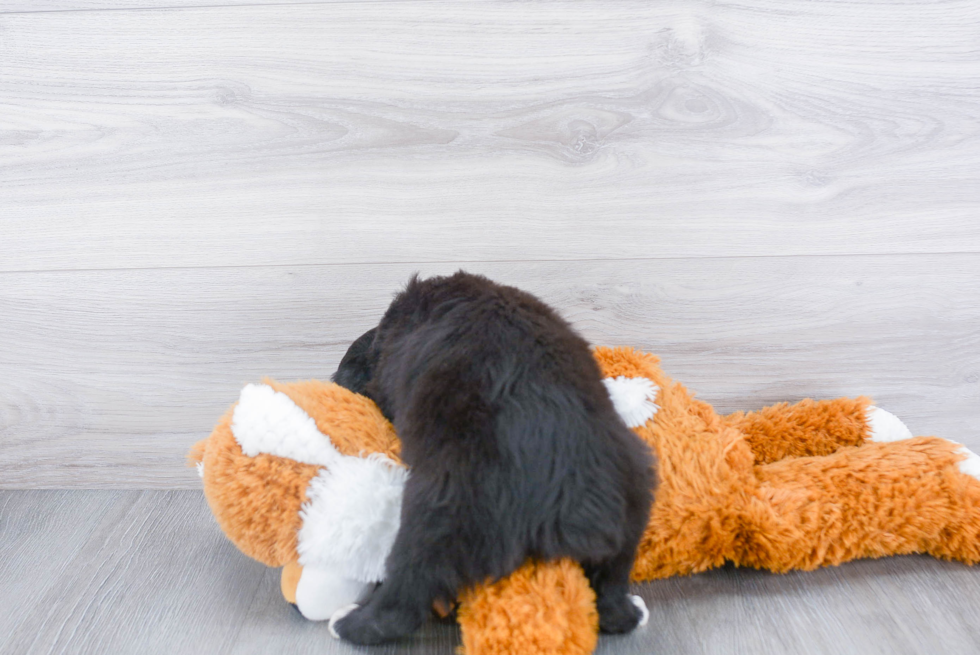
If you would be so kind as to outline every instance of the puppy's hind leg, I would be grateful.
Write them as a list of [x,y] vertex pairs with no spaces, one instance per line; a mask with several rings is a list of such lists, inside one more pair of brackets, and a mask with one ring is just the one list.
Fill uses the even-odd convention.
[[630,632],[638,626],[646,623],[649,613],[642,599],[629,593],[629,578],[638,544],[644,530],[649,512],[649,500],[636,495],[631,501],[627,510],[627,524],[624,543],[621,550],[609,559],[595,563],[582,562],[584,570],[596,595],[596,606],[599,613],[601,631],[614,634]]
[[401,524],[386,565],[387,577],[363,606],[343,609],[331,620],[330,629],[333,635],[355,644],[372,645],[394,640],[412,633],[420,627],[428,615],[436,598],[446,596],[453,576],[440,546],[445,542],[447,521],[442,509],[425,501],[425,496],[418,493],[419,476],[410,477],[406,485]]
[[406,581],[404,575],[392,574],[387,581],[377,588],[365,605],[361,606],[353,605],[339,610],[330,621],[330,631],[334,636],[353,643],[363,645],[375,645],[394,640],[412,633],[420,627],[426,618],[428,605],[426,598],[434,595],[421,593],[424,585],[415,584],[410,580]]
[[630,632],[638,626],[645,624],[649,614],[644,601],[638,596],[630,595],[628,583],[633,556],[624,552],[611,559],[599,564],[585,566],[585,571],[596,594],[596,605],[600,620],[600,628],[602,632],[616,634]]

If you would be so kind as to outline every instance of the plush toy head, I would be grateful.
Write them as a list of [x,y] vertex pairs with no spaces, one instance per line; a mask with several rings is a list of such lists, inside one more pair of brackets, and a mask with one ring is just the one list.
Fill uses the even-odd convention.
[[368,588],[383,578],[385,561],[398,528],[401,496],[407,473],[398,458],[399,443],[390,424],[371,401],[330,383],[306,382],[282,385],[268,379],[263,385],[246,385],[236,406],[221,420],[209,439],[197,445],[194,455],[204,482],[205,494],[221,528],[244,553],[270,566],[287,566],[297,585],[289,592],[307,618],[321,621],[339,608],[357,600]]

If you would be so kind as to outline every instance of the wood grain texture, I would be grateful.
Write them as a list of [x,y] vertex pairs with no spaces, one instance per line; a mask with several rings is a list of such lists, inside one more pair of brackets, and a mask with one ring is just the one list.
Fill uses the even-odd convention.
[[[329,638],[324,623],[307,622],[280,597],[277,570],[265,568],[236,551],[217,528],[200,491],[4,491],[0,494],[0,649],[5,655],[119,653],[245,655],[277,653],[345,655],[365,652]],[[800,655],[838,653],[843,655],[944,653],[950,655],[974,653],[980,648],[980,633],[973,610],[980,602],[980,569],[920,556],[861,561],[818,571],[780,575],[731,568],[637,586],[651,611],[650,624],[626,637],[600,637],[597,655],[704,654]],[[430,621],[415,635],[401,643],[371,650],[381,655],[452,655],[459,641],[455,627]]]
[[[329,637],[325,624],[308,622],[280,597],[277,572],[246,558],[223,536],[200,492],[38,492],[0,493],[3,527],[0,539],[0,623],[5,629],[0,635],[0,650],[7,655],[38,653],[104,654],[109,653],[190,653],[231,654],[283,652],[297,653],[352,654],[360,651]],[[431,624],[402,645],[378,649],[378,653],[451,653],[458,640],[454,627]],[[34,541],[44,547],[31,557],[24,553]],[[42,590],[32,594],[20,594],[22,588]]]
[[58,592],[57,583],[63,576],[70,574],[70,562],[76,558],[101,521],[116,511],[116,498],[110,493],[88,493],[76,495],[38,492],[0,493],[0,611],[0,652],[11,653],[9,639],[19,625],[31,619],[49,596]]
[[[378,321],[391,297],[415,269],[427,274],[452,272],[456,265],[374,265],[50,272],[0,275],[0,466],[0,487],[198,488],[199,480],[182,462],[187,448],[209,431],[245,383],[267,376],[283,379],[328,378],[351,341]],[[980,447],[980,255],[935,255],[646,260],[610,262],[473,263],[466,268],[533,291],[557,308],[593,343],[635,346],[662,355],[665,370],[724,412],[801,398],[872,395],[882,407],[902,417],[916,434],[935,434]]]
[[979,251],[980,171],[980,58],[976,57],[980,7],[974,0],[895,2],[773,0],[480,3],[409,2],[191,8],[163,11],[100,11],[0,14],[0,269],[10,271],[96,268],[335,263]]
[[[292,5],[308,5],[325,4],[329,2],[346,2],[351,0],[120,0],[0,0],[0,13],[35,13],[97,11],[167,10],[192,7],[218,7]],[[355,0],[361,2],[413,1],[411,0]]]
[[644,632],[601,640],[596,655],[646,655],[651,652],[715,654],[817,654],[866,655],[870,653],[913,655],[944,652],[965,654],[977,651],[980,635],[969,598],[980,591],[980,570],[919,556],[863,560],[832,568],[778,575],[752,570],[727,568],[685,578],[674,578],[641,585],[638,590],[651,610],[650,624]]

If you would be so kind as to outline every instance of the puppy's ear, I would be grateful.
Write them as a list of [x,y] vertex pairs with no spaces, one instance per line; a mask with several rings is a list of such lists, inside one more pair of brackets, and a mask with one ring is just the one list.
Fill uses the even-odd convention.
[[363,393],[365,388],[373,377],[375,355],[373,351],[373,345],[376,329],[370,330],[353,342],[342,359],[337,370],[331,378],[333,382],[355,393]]

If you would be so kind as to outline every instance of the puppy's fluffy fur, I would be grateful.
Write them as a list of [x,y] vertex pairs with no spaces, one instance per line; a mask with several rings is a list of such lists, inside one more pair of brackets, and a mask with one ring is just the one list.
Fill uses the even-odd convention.
[[451,599],[464,587],[509,574],[530,557],[545,559],[569,557],[581,562],[597,595],[601,630],[622,633],[635,628],[641,612],[627,597],[628,578],[639,538],[648,520],[654,476],[652,454],[616,414],[587,343],[549,307],[530,294],[462,271],[451,277],[413,278],[393,301],[378,326],[354,341],[333,378],[337,383],[373,399],[394,424],[402,441],[402,458],[412,468],[403,499],[401,525],[387,563],[386,580],[362,606],[336,622],[334,628],[343,639],[362,644],[377,643],[408,634],[420,626],[435,599]]

